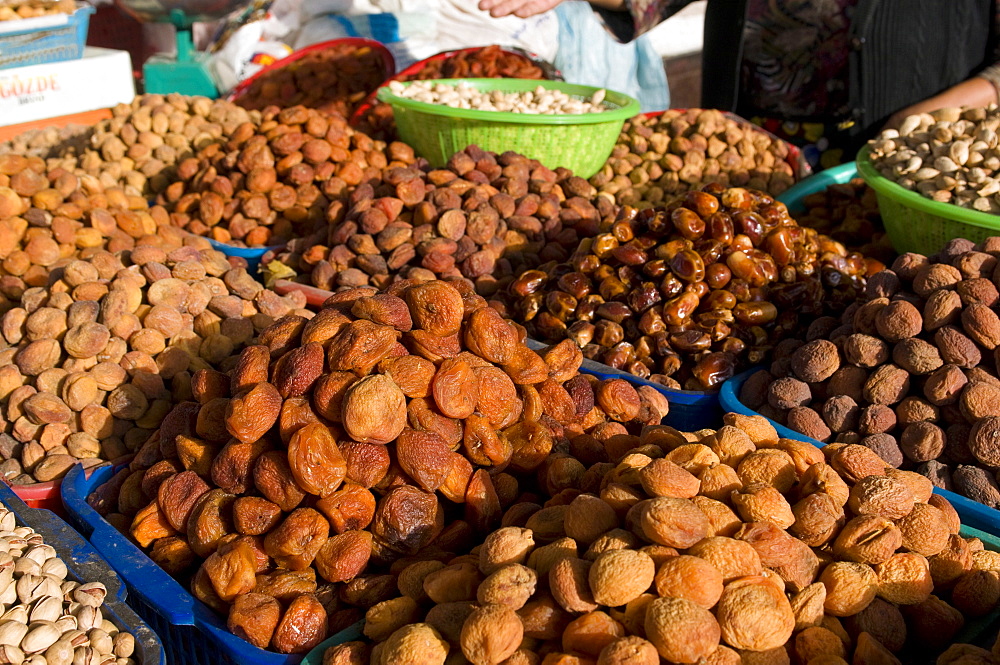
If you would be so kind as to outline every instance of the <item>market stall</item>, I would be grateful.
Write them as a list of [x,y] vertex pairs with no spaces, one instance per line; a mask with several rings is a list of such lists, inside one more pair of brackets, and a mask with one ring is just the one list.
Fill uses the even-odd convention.
[[[412,665],[846,663],[996,663],[1000,625],[1000,110],[992,108],[943,109],[882,132],[849,163],[813,175],[796,148],[732,113],[696,108],[641,114],[638,101],[615,90],[569,83],[541,58],[506,44],[448,50],[404,69],[378,40],[354,37],[318,43],[260,68],[226,94],[134,93],[131,62],[126,86],[66,108],[60,98],[104,75],[92,59],[129,57],[83,49],[89,7],[35,2],[0,17],[0,39],[20,37],[26,58],[48,30],[74,34],[79,49],[0,68],[0,312],[0,663]],[[219,83],[183,34],[177,60],[149,63],[139,87]],[[129,2],[142,19],[169,18],[182,32],[233,7],[167,14]]]

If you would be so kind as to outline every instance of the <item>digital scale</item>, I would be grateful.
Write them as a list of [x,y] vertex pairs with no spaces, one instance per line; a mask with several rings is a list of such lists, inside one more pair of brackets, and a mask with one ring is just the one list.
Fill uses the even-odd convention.
[[223,18],[251,3],[247,0],[114,0],[118,6],[139,21],[169,23],[175,27],[177,51],[176,56],[160,54],[151,56],[143,66],[144,88],[147,93],[165,94],[173,92],[189,95],[199,95],[213,98],[218,96],[218,91],[209,70],[207,54],[195,50],[192,35],[192,25],[197,22],[210,22]]

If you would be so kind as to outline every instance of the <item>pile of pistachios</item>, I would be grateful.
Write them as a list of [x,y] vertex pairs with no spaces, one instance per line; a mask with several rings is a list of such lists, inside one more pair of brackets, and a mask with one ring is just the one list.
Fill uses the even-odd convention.
[[68,579],[68,568],[53,547],[44,543],[42,535],[25,526],[17,526],[15,514],[0,507],[0,609],[4,610],[0,618],[0,663],[19,665],[134,665],[135,639],[130,633],[120,631],[104,617],[101,609],[107,594],[105,586],[99,582],[78,582]]

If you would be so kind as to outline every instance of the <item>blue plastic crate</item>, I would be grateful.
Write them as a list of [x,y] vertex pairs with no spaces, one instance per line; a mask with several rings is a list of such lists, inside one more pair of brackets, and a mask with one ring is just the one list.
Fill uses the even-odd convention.
[[777,200],[783,202],[793,216],[806,211],[804,200],[809,195],[824,191],[831,185],[847,183],[855,177],[859,177],[856,163],[852,161],[829,169],[824,170],[809,177],[795,185],[776,197]]
[[82,56],[86,42],[90,17],[96,10],[88,4],[83,4],[72,14],[67,16],[64,23],[31,28],[32,23],[49,23],[63,20],[59,17],[41,17],[37,19],[22,19],[27,28],[21,29],[20,21],[3,27],[4,31],[0,33],[0,70],[18,67],[78,59]]
[[[625,380],[636,386],[650,386],[666,397],[670,407],[668,415],[664,418],[663,423],[680,430],[695,430],[718,427],[723,413],[720,402],[719,391],[703,392],[672,389],[595,361],[584,359],[580,371],[603,380],[618,378]],[[529,339],[525,342],[529,348],[538,351],[552,345]]]
[[166,658],[159,639],[146,623],[142,621],[126,603],[127,592],[119,577],[88,543],[64,521],[49,510],[29,508],[5,483],[0,483],[0,502],[16,515],[18,525],[29,527],[43,536],[45,543],[53,547],[66,565],[71,579],[78,582],[101,582],[109,592],[101,609],[104,616],[121,630],[129,632],[135,637],[136,649],[134,656],[141,665],[166,665]]
[[65,476],[62,486],[62,498],[71,521],[122,578],[128,588],[127,603],[159,634],[170,664],[201,665],[299,665],[304,655],[284,655],[260,649],[232,634],[226,627],[225,619],[195,598],[135,545],[103,519],[87,502],[86,498],[113,475],[116,470],[109,466],[97,468],[88,478],[81,466],[76,466]]
[[[934,492],[947,499],[957,511],[963,524],[984,532],[993,536],[1000,536],[1000,511],[977,502],[951,491],[935,488]],[[725,412],[732,412],[751,416],[760,414],[740,402],[739,396],[742,386],[749,377],[764,368],[758,367],[735,376],[723,384],[720,394],[721,409]],[[780,437],[807,442],[822,449],[826,444],[784,426],[768,418]]]

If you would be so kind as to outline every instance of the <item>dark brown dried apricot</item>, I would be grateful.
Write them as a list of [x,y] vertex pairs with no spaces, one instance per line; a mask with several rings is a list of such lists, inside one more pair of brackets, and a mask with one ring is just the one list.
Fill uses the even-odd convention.
[[276,504],[282,511],[289,512],[295,509],[306,497],[306,493],[298,484],[288,463],[287,456],[284,452],[277,450],[262,453],[256,460],[253,469],[253,480],[257,490],[269,500]]
[[159,486],[157,492],[157,499],[163,514],[174,529],[183,533],[187,531],[189,517],[198,499],[210,489],[201,477],[193,471],[185,471],[166,478]]
[[237,498],[233,504],[233,521],[236,532],[245,535],[263,535],[270,531],[280,520],[282,511],[278,505],[262,497],[245,496]]
[[201,496],[191,512],[188,520],[187,529],[188,542],[194,553],[203,558],[207,557],[218,548],[220,542],[225,536],[233,531],[231,515],[233,503],[236,497],[220,489],[216,488],[205,493]]

